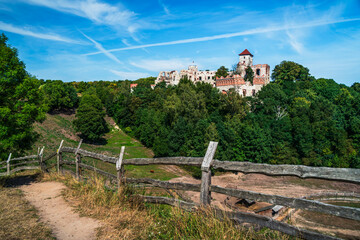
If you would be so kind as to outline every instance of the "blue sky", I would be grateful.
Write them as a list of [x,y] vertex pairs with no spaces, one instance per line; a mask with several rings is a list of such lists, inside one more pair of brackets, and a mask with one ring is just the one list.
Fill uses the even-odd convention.
[[9,38],[9,43],[18,49],[20,58],[25,62],[28,71],[39,78],[48,79],[60,79],[64,81],[82,81],[132,79],[150,76],[156,76],[160,70],[184,69],[194,61],[201,69],[215,70],[223,65],[229,68],[238,61],[238,54],[246,48],[254,55],[254,64],[269,64],[272,69],[283,60],[294,61],[310,69],[310,73],[316,77],[332,78],[339,83],[350,85],[355,82],[360,82],[360,0],[326,1],[208,1],[132,0],[125,1],[95,0],[0,0],[0,32],[4,32]]

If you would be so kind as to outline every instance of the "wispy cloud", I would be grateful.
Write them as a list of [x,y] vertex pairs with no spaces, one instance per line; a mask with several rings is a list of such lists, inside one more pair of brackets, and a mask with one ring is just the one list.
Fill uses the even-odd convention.
[[[285,25],[274,27],[256,28],[244,31],[217,35],[204,37],[179,40],[158,43],[139,45],[127,47],[119,48],[108,50],[110,52],[129,50],[143,48],[172,45],[199,42],[209,41],[227,38],[231,38],[241,36],[258,34],[265,33],[281,31],[292,29],[308,28],[327,25],[339,23],[349,22],[356,21],[360,21],[360,18],[352,18],[350,19],[324,20],[314,21],[302,24],[294,25]],[[94,55],[102,52],[95,52],[93,53],[89,53],[84,55]]]
[[160,0],[159,1],[159,3],[162,7],[164,11],[167,15],[170,15],[171,14],[169,8]]
[[299,41],[295,34],[292,33],[288,30],[287,29],[286,33],[289,38],[289,43],[292,47],[294,50],[300,54],[302,54],[304,50],[303,44]]
[[72,0],[21,0],[24,2],[29,4],[41,6],[50,8],[61,12],[68,13],[82,17],[90,20],[98,24],[102,24],[116,26],[125,26],[127,27],[131,25],[132,20],[136,14],[133,12],[126,9],[118,4],[116,6],[97,0],[80,0],[76,1]]
[[25,27],[20,27],[14,26],[10,24],[6,23],[0,21],[0,30],[13,33],[22,35],[27,36],[29,36],[37,38],[49,40],[56,41],[71,43],[81,44],[81,42],[77,41],[67,38],[54,34],[50,33],[44,33],[34,32],[24,28]]
[[189,58],[175,58],[171,59],[161,60],[145,59],[137,61],[130,61],[130,64],[136,67],[140,68],[145,69],[152,72],[157,71],[171,70],[178,69],[182,69],[187,68],[191,61]]
[[150,76],[150,74],[141,72],[126,72],[114,70],[110,69],[109,71],[111,72],[122,79],[127,79],[131,80],[141,78]]
[[102,45],[91,38],[82,32],[81,31],[79,32],[83,35],[94,44],[97,49],[109,58],[113,60],[117,63],[122,64],[122,62],[115,56],[111,53],[106,50]]

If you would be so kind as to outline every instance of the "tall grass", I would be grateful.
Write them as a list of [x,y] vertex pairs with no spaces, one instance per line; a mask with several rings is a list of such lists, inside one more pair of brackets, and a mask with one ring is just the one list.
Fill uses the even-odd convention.
[[57,180],[65,183],[68,187],[63,193],[66,200],[70,201],[81,214],[99,219],[104,223],[97,233],[97,237],[100,239],[142,239],[146,238],[146,230],[150,223],[152,225],[152,218],[145,212],[143,205],[138,202],[133,196],[131,187],[126,186],[116,191],[114,191],[106,187],[103,179],[96,176],[91,177],[86,183],[77,181],[70,175],[46,174],[43,180]]
[[236,226],[229,218],[218,219],[210,209],[199,209],[194,212],[187,212],[178,208],[162,205],[144,204],[136,194],[135,188],[126,185],[118,190],[114,191],[105,186],[104,180],[97,176],[93,176],[86,182],[78,182],[71,175],[64,176],[53,174],[48,174],[44,176],[44,180],[55,180],[64,182],[69,188],[64,191],[64,197],[73,204],[80,213],[85,215],[94,217],[102,220],[104,224],[99,230],[97,236],[100,239],[289,239],[289,237],[274,231],[267,230],[255,231],[251,228],[247,228]]

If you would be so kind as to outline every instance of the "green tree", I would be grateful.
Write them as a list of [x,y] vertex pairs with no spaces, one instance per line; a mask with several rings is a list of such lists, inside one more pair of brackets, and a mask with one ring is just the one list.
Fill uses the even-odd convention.
[[101,100],[94,94],[84,94],[80,101],[79,107],[76,113],[76,118],[73,123],[77,132],[80,132],[82,137],[86,140],[92,141],[96,141],[100,140],[103,135],[109,130],[106,122],[104,118],[105,114]]
[[48,106],[50,111],[54,111],[72,109],[76,107],[78,103],[78,99],[77,94],[75,88],[71,85],[65,83],[60,80],[55,80],[57,81],[52,81],[48,82],[41,88],[44,94],[44,101]]
[[228,68],[224,67],[226,66],[221,66],[216,72],[215,76],[219,78],[222,76],[222,77],[226,77],[227,76],[229,71]]
[[4,158],[11,152],[16,152],[20,154],[24,150],[29,147],[34,139],[34,134],[32,125],[36,121],[41,121],[45,119],[45,114],[44,107],[41,103],[41,94],[39,90],[40,85],[40,81],[28,74],[25,69],[25,65],[18,57],[17,50],[6,43],[8,39],[3,33],[0,37],[0,158]]
[[278,65],[276,65],[274,69],[271,77],[276,83],[281,84],[281,85],[286,83],[284,82],[292,82],[301,81],[314,80],[314,78],[310,75],[309,70],[309,69],[297,63],[290,61],[283,61]]
[[244,80],[250,82],[251,84],[252,86],[253,84],[254,73],[251,67],[249,66],[248,66],[245,71],[245,75]]

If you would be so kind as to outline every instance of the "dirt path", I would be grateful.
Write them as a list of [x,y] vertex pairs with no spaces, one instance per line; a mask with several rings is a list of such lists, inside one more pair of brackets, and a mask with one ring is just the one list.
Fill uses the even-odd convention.
[[73,239],[82,240],[95,239],[96,230],[95,229],[101,226],[100,222],[91,218],[84,217],[80,217],[79,214],[74,212],[67,202],[63,198],[61,195],[61,191],[65,188],[64,184],[57,182],[41,182],[39,183],[32,183],[29,185],[24,185],[19,188],[25,193],[26,199],[39,210],[41,219],[51,226],[54,234],[57,239]]

